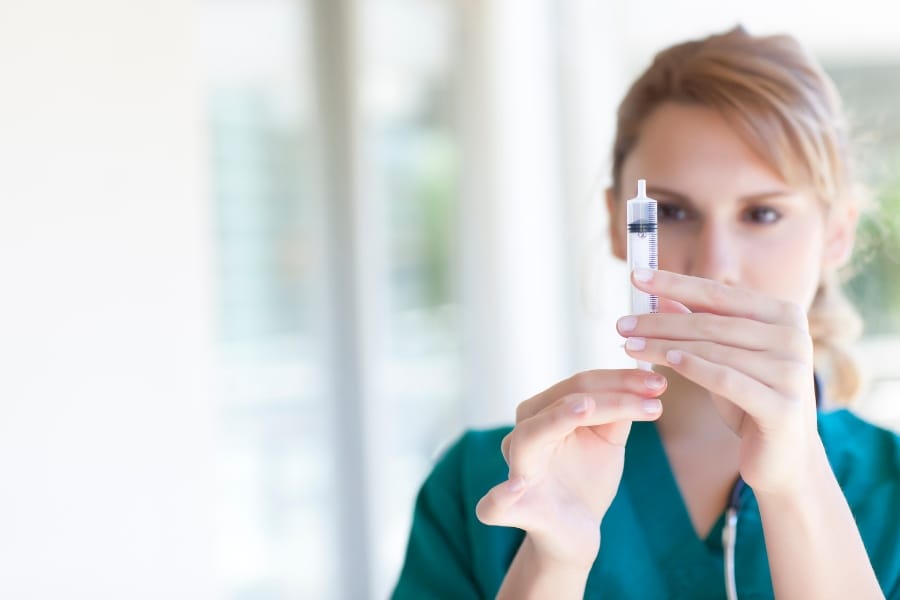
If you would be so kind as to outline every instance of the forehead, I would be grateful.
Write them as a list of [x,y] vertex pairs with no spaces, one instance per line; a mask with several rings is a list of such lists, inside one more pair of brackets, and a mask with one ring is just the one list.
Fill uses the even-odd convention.
[[647,179],[648,183],[671,187],[697,196],[730,194],[745,195],[765,190],[788,188],[784,178],[751,149],[717,110],[700,106],[668,103],[660,106],[647,118],[641,128],[637,143],[623,164],[622,181],[625,191],[634,188],[639,177]]

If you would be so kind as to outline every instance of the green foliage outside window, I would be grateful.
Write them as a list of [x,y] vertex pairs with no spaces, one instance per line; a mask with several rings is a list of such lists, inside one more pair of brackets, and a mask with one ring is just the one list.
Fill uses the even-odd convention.
[[872,195],[872,205],[862,214],[858,231],[857,248],[849,269],[849,279],[845,286],[849,298],[860,311],[865,323],[864,336],[900,334],[900,221],[900,114],[896,107],[896,98],[900,96],[900,64],[872,62],[868,64],[837,65],[828,69],[840,92],[851,121],[851,132],[856,142],[857,166]]
[[870,336],[900,333],[900,149],[898,149],[895,159],[889,163],[889,174],[878,186],[874,207],[862,216],[858,232],[858,247],[851,266],[852,276],[846,286],[847,294],[862,313],[865,323],[864,335]]

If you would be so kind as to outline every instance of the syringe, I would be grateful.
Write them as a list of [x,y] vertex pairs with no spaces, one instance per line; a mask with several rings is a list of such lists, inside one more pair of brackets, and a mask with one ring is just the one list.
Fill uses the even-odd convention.
[[[638,191],[637,196],[627,201],[627,254],[629,269],[629,274],[638,268],[654,270],[658,269],[657,220],[657,202],[646,195],[646,181],[641,178],[638,182]],[[658,296],[645,293],[632,285],[631,304],[632,314],[658,313]],[[637,361],[638,368],[651,371],[651,364],[644,361]]]

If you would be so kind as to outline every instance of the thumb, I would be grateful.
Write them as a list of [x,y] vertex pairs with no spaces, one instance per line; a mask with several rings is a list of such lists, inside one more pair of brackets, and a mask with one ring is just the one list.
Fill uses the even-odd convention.
[[499,483],[495,486],[476,504],[476,516],[485,525],[512,526],[519,526],[512,517],[511,510],[524,494],[526,486],[524,479],[519,477]]

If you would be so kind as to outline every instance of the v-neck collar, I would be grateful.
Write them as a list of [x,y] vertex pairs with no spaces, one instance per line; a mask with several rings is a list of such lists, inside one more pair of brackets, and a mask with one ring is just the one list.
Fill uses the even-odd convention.
[[[722,553],[721,534],[725,519],[725,509],[721,512],[706,537],[701,540],[693,527],[688,510],[654,422],[634,422],[627,445],[623,482],[629,489],[632,500],[639,514],[643,516],[642,523],[654,549],[659,558],[666,559],[675,555],[679,556],[689,548],[698,551],[705,547],[709,552]],[[739,496],[739,512],[743,514],[749,512],[750,507],[755,505],[755,498],[749,486],[744,485]],[[821,414],[825,401],[824,388],[818,374],[813,372],[813,381],[817,414]],[[653,535],[654,532],[666,532],[669,536]],[[660,497],[669,499],[665,502],[659,502]]]
[[703,582],[722,579],[723,564],[721,534],[724,518],[724,510],[705,539],[700,539],[693,528],[688,511],[654,423],[648,422],[634,422],[627,446],[623,481],[630,499],[635,507],[649,547],[657,564],[678,587],[693,587]]

